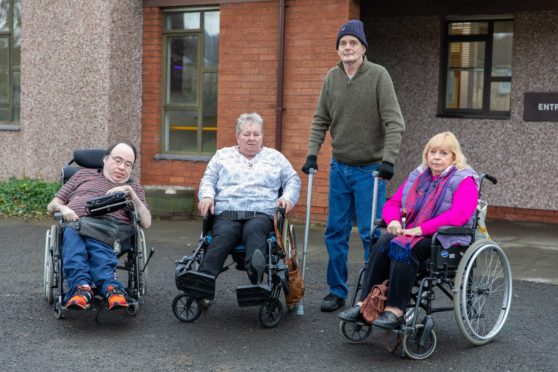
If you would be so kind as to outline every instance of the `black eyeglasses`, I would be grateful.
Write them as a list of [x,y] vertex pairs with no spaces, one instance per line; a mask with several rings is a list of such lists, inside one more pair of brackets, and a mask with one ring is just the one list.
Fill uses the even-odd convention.
[[132,162],[128,161],[124,161],[124,159],[118,156],[116,156],[110,155],[110,156],[117,165],[121,165],[123,164],[126,168],[131,169],[132,169],[134,164]]

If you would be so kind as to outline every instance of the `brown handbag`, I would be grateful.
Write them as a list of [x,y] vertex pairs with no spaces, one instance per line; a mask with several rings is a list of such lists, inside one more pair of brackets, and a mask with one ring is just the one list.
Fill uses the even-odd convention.
[[369,294],[361,305],[361,312],[365,320],[370,324],[384,312],[385,304],[386,299],[387,301],[388,287],[388,280],[386,279],[383,283],[379,284],[373,286]]
[[287,267],[289,283],[289,290],[285,292],[285,299],[289,311],[293,309],[301,300],[303,298],[305,289],[302,275],[302,271],[298,263],[296,253],[296,245],[291,226],[286,215],[284,215],[283,220],[279,221],[278,211],[274,216],[274,226],[277,242],[280,248],[285,254],[284,261]]

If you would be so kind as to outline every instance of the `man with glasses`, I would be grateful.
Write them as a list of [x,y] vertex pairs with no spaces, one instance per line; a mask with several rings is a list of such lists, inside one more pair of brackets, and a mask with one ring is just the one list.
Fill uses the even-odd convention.
[[[123,192],[134,203],[140,219],[139,223],[144,228],[149,228],[151,224],[151,214],[147,206],[144,189],[136,182],[129,179],[137,156],[137,151],[133,145],[123,142],[112,145],[108,148],[103,159],[103,168],[99,170],[91,169],[82,169],[75,173],[62,187],[48,205],[49,213],[60,212],[65,222],[77,221],[87,215],[86,208],[87,201],[102,195]],[[123,286],[116,278],[116,268],[118,261],[112,246],[93,238],[80,235],[70,224],[64,231],[62,246],[62,256],[64,272],[69,290],[66,297],[66,307],[73,309],[86,309],[91,307],[92,293],[90,286],[94,283],[102,295],[106,297],[109,310],[127,307]],[[121,209],[107,214],[107,216],[119,222],[132,223],[125,209]]]
[[[329,213],[325,235],[325,241],[329,256],[327,279],[329,290],[321,305],[321,311],[334,311],[343,306],[348,292],[346,281],[348,274],[347,263],[349,238],[355,213],[360,237],[364,246],[364,260],[368,259],[369,250],[373,180],[372,172],[378,169],[380,178],[388,180],[392,178],[404,128],[404,123],[391,78],[385,68],[368,61],[365,55],[368,47],[363,25],[360,20],[351,20],[340,27],[336,42],[337,53],[341,62],[329,71],[324,81],[309,136],[307,160],[302,169],[307,174],[313,169],[318,171],[317,156],[329,129],[332,142],[332,158],[330,166],[329,199]],[[379,183],[378,200],[376,218],[380,217],[386,194],[386,186],[383,180]]]

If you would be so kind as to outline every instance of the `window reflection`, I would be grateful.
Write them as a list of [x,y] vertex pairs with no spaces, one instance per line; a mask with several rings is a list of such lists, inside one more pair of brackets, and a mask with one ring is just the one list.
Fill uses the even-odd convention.
[[166,50],[166,75],[165,104],[164,151],[175,153],[213,153],[216,149],[217,119],[217,97],[219,30],[219,10],[208,9],[190,12],[170,13],[166,15]]
[[[446,73],[445,96],[444,110],[455,110],[462,114],[470,113],[475,115],[497,113],[495,114],[509,113],[510,107],[512,64],[513,20],[493,20],[487,21],[448,22],[446,39],[447,55],[445,56],[447,69]],[[453,111],[444,111],[449,114]]]

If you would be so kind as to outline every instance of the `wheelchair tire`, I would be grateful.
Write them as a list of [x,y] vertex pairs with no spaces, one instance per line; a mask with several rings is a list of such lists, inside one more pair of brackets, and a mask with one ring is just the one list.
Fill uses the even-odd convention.
[[281,302],[276,298],[272,298],[265,301],[260,307],[258,313],[258,318],[261,325],[265,328],[272,328],[278,325],[283,315],[283,306]]
[[139,293],[139,297],[142,298],[145,296],[147,287],[148,272],[148,268],[145,266],[148,256],[147,248],[143,229],[138,228],[138,264],[139,284],[138,282]]
[[417,324],[414,333],[410,334],[405,334],[402,341],[403,349],[404,353],[412,359],[417,360],[422,360],[427,358],[432,355],[435,350],[437,344],[437,340],[436,335],[433,329],[430,332],[425,341],[425,345],[420,345],[420,340],[422,337],[424,326],[423,324]]
[[136,303],[131,303],[126,309],[127,313],[132,316],[136,316],[138,313],[140,309],[140,304]]
[[499,333],[507,319],[510,309],[512,294],[512,277],[510,265],[505,253],[495,242],[487,240],[479,240],[472,244],[466,251],[459,264],[455,279],[455,284],[453,289],[454,311],[457,323],[462,334],[468,341],[475,345],[482,345],[488,343]]
[[46,233],[45,243],[44,272],[44,282],[43,282],[45,293],[45,297],[49,304],[53,304],[54,300],[54,279],[55,281],[54,272],[54,265],[56,264],[53,259],[53,252],[58,240],[58,227],[54,224]]
[[183,293],[176,295],[172,303],[172,307],[175,317],[179,320],[183,322],[192,322],[196,320],[201,315],[202,309],[202,305],[199,299],[196,299]]
[[66,317],[66,314],[68,310],[65,308],[61,302],[57,302],[53,307],[53,313],[56,319],[62,319]]
[[339,328],[340,332],[345,339],[352,343],[361,343],[365,341],[372,332],[372,326],[363,324],[347,322],[345,321],[340,321]]

